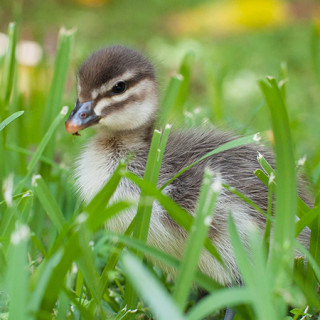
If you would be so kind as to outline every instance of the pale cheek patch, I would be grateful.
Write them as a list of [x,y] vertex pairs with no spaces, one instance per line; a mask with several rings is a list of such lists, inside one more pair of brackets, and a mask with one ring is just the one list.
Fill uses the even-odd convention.
[[102,112],[103,109],[107,107],[111,104],[111,100],[108,98],[104,98],[102,99],[95,105],[94,110],[97,115],[101,116]]
[[[130,130],[135,129],[149,122],[155,113],[157,108],[157,96],[153,82],[147,79],[145,79],[135,86],[129,89],[122,94],[106,98],[102,98],[95,106],[94,110],[96,114],[102,116],[109,107],[111,108],[113,105],[119,103],[119,108],[112,110],[107,116],[103,116],[99,123],[106,126],[112,130]],[[121,106],[121,102],[125,103],[125,105]]]
[[157,98],[152,96],[142,101],[132,103],[124,108],[120,109],[120,110],[112,113],[106,117],[101,119],[100,123],[105,125],[113,130],[130,130],[135,129],[147,123],[156,111],[157,102]]

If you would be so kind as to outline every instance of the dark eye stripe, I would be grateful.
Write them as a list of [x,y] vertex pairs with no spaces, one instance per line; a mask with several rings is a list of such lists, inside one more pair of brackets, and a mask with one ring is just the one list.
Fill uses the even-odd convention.
[[101,112],[101,116],[104,117],[110,114],[114,111],[122,109],[133,102],[138,102],[144,100],[145,96],[144,94],[139,94],[141,95],[135,94],[133,94],[123,101],[120,101],[113,104],[102,109]]
[[[143,75],[138,75],[128,80],[124,80],[126,84],[127,89],[125,90],[128,90],[135,87],[137,85],[142,81],[146,79],[148,79],[152,81],[154,81],[154,79],[149,76]],[[112,92],[112,89],[111,89],[106,92],[101,94],[99,93],[96,99],[97,101],[101,99],[102,98],[106,97],[106,98],[114,96],[115,94],[116,93]]]

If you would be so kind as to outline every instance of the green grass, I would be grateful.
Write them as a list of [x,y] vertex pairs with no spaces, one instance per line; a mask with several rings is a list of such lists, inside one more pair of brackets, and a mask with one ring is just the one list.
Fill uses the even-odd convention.
[[[0,197],[0,319],[152,319],[220,319],[225,307],[232,307],[238,312],[237,319],[301,319],[308,305],[307,319],[319,319],[320,301],[317,289],[320,278],[320,201],[318,160],[320,153],[318,138],[306,143],[312,146],[307,163],[307,172],[316,201],[312,210],[297,196],[296,185],[297,164],[296,151],[303,142],[293,137],[306,137],[298,131],[305,125],[300,118],[290,122],[292,89],[290,80],[284,85],[273,78],[259,81],[261,89],[258,108],[253,102],[247,119],[253,120],[262,117],[257,123],[265,122],[261,129],[273,128],[277,168],[272,168],[262,156],[257,159],[261,167],[255,174],[269,188],[269,204],[267,213],[239,192],[224,184],[212,189],[209,183],[212,173],[205,171],[195,218],[162,192],[165,186],[157,187],[158,176],[170,128],[166,123],[173,122],[176,117],[187,126],[198,124],[206,117],[228,124],[248,134],[214,150],[199,160],[225,150],[254,142],[257,126],[241,125],[229,117],[222,90],[228,68],[224,66],[218,71],[210,64],[208,85],[214,94],[205,101],[205,108],[198,113],[191,112],[190,106],[195,99],[192,93],[192,77],[196,56],[188,52],[177,69],[182,75],[173,76],[161,100],[162,114],[154,134],[144,177],[138,177],[126,170],[127,158],[123,161],[102,190],[85,206],[76,198],[71,168],[75,152],[76,138],[67,136],[62,125],[68,109],[62,106],[72,97],[63,98],[68,69],[73,54],[73,32],[61,32],[50,86],[43,87],[40,82],[40,70],[29,75],[38,86],[30,88],[29,98],[19,91],[17,65],[13,53],[17,37],[15,24],[9,26],[10,44],[9,49],[0,66],[1,74],[0,152],[1,156],[0,179],[3,191]],[[197,263],[203,247],[223,264],[222,259],[208,237],[208,218],[213,211],[220,188],[228,189],[269,219],[263,238],[255,229],[248,236],[250,254],[243,246],[231,215],[228,222],[228,230],[237,262],[244,282],[243,287],[224,288],[197,269]],[[189,233],[181,261],[146,243],[153,201],[159,202],[173,219]],[[121,201],[107,205],[122,178],[130,179],[142,190],[138,203]],[[107,220],[133,206],[137,206],[137,214],[125,233],[121,234],[106,230],[104,226]],[[311,229],[310,251],[303,249],[294,239],[306,225]],[[313,29],[310,59],[317,65],[319,35]],[[173,282],[153,261],[158,261],[177,272]],[[290,62],[287,70],[279,61],[280,81],[290,75]],[[209,294],[200,300],[194,285],[206,290]],[[293,252],[296,246],[306,257],[294,260]],[[275,198],[275,215],[271,217],[273,193]],[[269,111],[271,121],[266,124],[265,115]],[[298,86],[303,92],[305,84],[302,79]],[[177,173],[168,183],[190,168]],[[186,109],[191,113],[184,117]],[[315,76],[314,85],[319,86]],[[45,64],[38,68],[45,70]],[[295,221],[296,214],[301,220]]]

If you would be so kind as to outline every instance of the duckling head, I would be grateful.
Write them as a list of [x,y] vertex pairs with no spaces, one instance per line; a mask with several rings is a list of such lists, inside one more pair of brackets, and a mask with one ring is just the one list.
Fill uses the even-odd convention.
[[100,50],[94,53],[82,64],[77,75],[77,93],[78,97],[74,109],[65,123],[67,132],[78,135],[78,131],[94,125],[104,126],[106,130],[115,131],[134,130],[148,125],[149,126],[154,122],[157,110],[158,92],[154,69],[152,64],[138,52],[122,46],[112,46]]

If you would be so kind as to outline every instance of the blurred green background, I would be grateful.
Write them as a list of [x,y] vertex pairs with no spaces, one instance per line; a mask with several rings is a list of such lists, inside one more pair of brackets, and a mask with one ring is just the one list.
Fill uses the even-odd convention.
[[[185,126],[201,125],[207,118],[214,126],[240,134],[262,132],[266,143],[272,145],[273,141],[269,112],[257,82],[269,75],[276,77],[280,82],[288,110],[295,149],[295,161],[306,174],[313,191],[320,190],[320,7],[319,1],[249,0],[202,1],[190,0],[165,1],[119,0],[0,0],[0,100],[0,120],[23,109],[24,114],[7,127],[0,136],[0,178],[4,196],[10,200],[5,208],[5,201],[0,201],[4,209],[1,215],[0,284],[4,273],[5,257],[2,244],[7,246],[16,221],[26,223],[32,232],[30,261],[26,261],[28,249],[25,242],[25,255],[19,253],[8,264],[20,268],[21,272],[15,272],[15,268],[6,268],[13,271],[8,277],[19,294],[12,294],[18,303],[21,292],[25,297],[25,308],[31,292],[26,280],[30,278],[24,266],[28,264],[35,270],[36,289],[42,286],[40,275],[51,262],[50,254],[56,250],[65,250],[52,216],[68,220],[66,230],[70,229],[81,205],[76,196],[71,168],[78,153],[88,137],[94,133],[94,128],[82,131],[80,137],[70,135],[65,131],[60,111],[63,105],[68,105],[70,113],[76,99],[76,73],[83,60],[96,50],[107,45],[120,44],[136,48],[151,59],[157,70],[160,93],[159,98],[161,106],[171,76],[180,72],[186,76],[180,91],[188,91],[187,100],[183,92],[172,107],[180,117],[172,123],[176,127],[184,122]],[[57,300],[65,305],[65,310],[58,311],[60,318],[75,304],[59,294],[64,276],[72,293],[76,282],[76,299],[82,299],[83,278],[81,272],[67,274],[49,273],[50,281],[61,280],[55,287],[56,294],[51,294],[52,286],[39,298],[44,300],[50,295],[53,304],[50,312]],[[101,230],[94,236],[95,246],[94,257],[88,250],[81,253],[100,272],[106,262],[113,264],[114,242],[105,237],[105,230]],[[114,311],[120,316],[123,301],[127,301],[122,289],[124,281],[120,270],[109,267],[120,284],[102,280],[102,284],[108,286],[117,293]],[[17,60],[4,58],[8,40],[7,34],[10,21],[16,21],[18,29]],[[39,172],[43,178],[42,184],[47,188],[47,197],[39,195],[38,182],[31,184],[31,176]],[[95,286],[95,279],[90,280],[82,306],[90,308],[91,286]],[[8,313],[8,298],[0,300],[0,319]],[[17,205],[11,207],[10,197],[27,187],[28,193],[17,195]],[[65,273],[70,267],[69,254],[73,249],[71,235],[68,250],[64,251],[68,261],[65,265]],[[49,131],[50,140],[45,150],[38,149]],[[97,303],[109,308],[109,297],[97,299]],[[57,51],[64,55],[59,61],[55,66]],[[166,276],[162,276],[162,284],[171,286]],[[73,43],[69,67],[69,40]],[[20,278],[25,279],[25,290],[21,289]],[[190,300],[190,306],[197,301],[196,293]],[[14,25],[11,25],[11,39],[15,38]],[[47,210],[45,199],[55,210]],[[57,50],[59,34],[61,50]],[[77,316],[77,307],[70,317]],[[65,67],[68,73],[65,86]],[[318,244],[317,233],[312,231]],[[273,293],[278,296],[278,288]]]
[[[160,92],[164,91],[171,75],[177,72],[182,58],[190,50],[194,52],[194,58],[189,96],[185,106],[186,110],[192,111],[198,108],[205,110],[204,114],[212,118],[216,126],[221,126],[240,134],[255,131],[268,131],[270,127],[267,108],[263,104],[262,96],[256,81],[270,74],[279,78],[281,63],[285,62],[288,68],[287,101],[292,131],[297,148],[297,159],[307,155],[308,165],[312,168],[314,181],[318,180],[320,169],[320,153],[319,140],[320,132],[318,38],[320,19],[320,5],[315,1],[245,0],[211,1],[187,0],[168,1],[90,0],[53,0],[43,1],[37,0],[19,1],[1,0],[0,13],[0,32],[6,33],[9,21],[18,21],[20,41],[31,40],[40,44],[44,52],[37,66],[19,66],[19,86],[25,95],[22,108],[34,108],[40,111],[37,116],[41,122],[41,109],[45,104],[50,84],[58,35],[60,27],[77,29],[72,54],[72,61],[65,93],[65,103],[72,108],[75,98],[75,74],[82,61],[94,50],[110,44],[121,44],[136,48],[145,54],[155,63],[159,78]],[[68,164],[75,152],[67,152],[75,139],[64,132],[60,132],[62,156]],[[31,140],[38,141],[37,131],[32,133]],[[32,99],[36,99],[37,106],[32,105]],[[219,115],[214,112],[218,109],[223,112]],[[78,148],[79,143],[75,143],[73,147]]]

